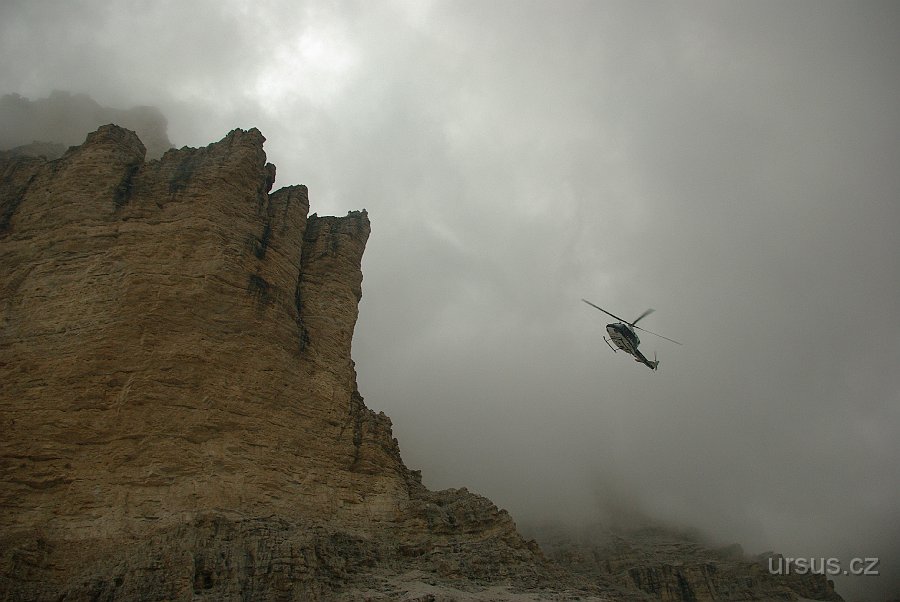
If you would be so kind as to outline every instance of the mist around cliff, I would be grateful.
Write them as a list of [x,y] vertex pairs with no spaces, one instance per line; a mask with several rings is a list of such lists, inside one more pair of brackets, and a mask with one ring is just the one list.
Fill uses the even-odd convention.
[[[354,346],[360,389],[370,407],[391,415],[405,461],[433,488],[466,486],[508,509],[520,523],[613,521],[627,508],[666,523],[701,528],[724,543],[740,542],[749,553],[772,550],[794,557],[881,557],[881,577],[838,578],[837,589],[849,599],[882,599],[900,594],[900,373],[899,208],[900,10],[895,3],[779,2],[646,4],[627,2],[491,2],[277,3],[251,7],[240,2],[165,4],[13,1],[0,6],[0,92],[40,100],[59,90],[88,95],[103,107],[157,106],[168,122],[168,138],[176,145],[205,146],[235,127],[259,127],[281,185],[305,183],[321,214],[367,208],[373,229],[364,261],[363,298]],[[602,343],[606,317],[580,302],[582,296],[626,318],[656,307],[643,326],[686,343],[681,348],[644,334],[642,348],[662,361],[656,374]]]

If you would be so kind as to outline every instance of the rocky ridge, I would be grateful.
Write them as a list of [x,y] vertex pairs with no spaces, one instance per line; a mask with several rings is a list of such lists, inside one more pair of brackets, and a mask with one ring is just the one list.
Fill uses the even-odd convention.
[[843,599],[834,591],[834,584],[823,575],[808,573],[804,574],[774,575],[769,570],[766,555],[749,557],[738,544],[720,547],[707,543],[699,533],[653,524],[614,529],[597,524],[574,533],[557,526],[534,528],[529,534],[535,537],[549,558],[593,582],[604,582],[628,591],[638,591],[649,599],[676,602],[726,600],[784,600],[807,599],[839,602]]

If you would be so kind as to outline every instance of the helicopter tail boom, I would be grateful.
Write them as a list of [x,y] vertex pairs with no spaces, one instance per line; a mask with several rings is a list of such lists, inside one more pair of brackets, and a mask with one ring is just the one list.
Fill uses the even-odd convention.
[[650,368],[651,370],[656,371],[658,368],[659,362],[656,358],[656,354],[654,352],[654,360],[650,360],[645,357],[639,350],[635,350],[634,356],[636,362],[642,363]]

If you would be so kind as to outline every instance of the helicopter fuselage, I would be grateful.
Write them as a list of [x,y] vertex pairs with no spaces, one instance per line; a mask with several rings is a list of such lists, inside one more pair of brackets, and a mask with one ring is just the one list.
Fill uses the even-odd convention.
[[610,339],[618,348],[633,356],[635,360],[646,365],[653,370],[657,370],[658,362],[649,360],[639,351],[640,339],[631,327],[624,323],[611,323],[606,326]]
[[628,325],[621,323],[613,323],[606,326],[610,339],[618,348],[628,353],[633,355],[638,348],[640,340],[636,334]]

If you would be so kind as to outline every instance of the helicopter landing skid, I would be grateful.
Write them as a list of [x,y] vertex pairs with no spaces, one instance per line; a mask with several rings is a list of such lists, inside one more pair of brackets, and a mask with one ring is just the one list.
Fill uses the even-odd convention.
[[606,343],[613,351],[615,353],[617,353],[617,349],[610,344],[610,340],[606,337],[604,335],[603,339]]

